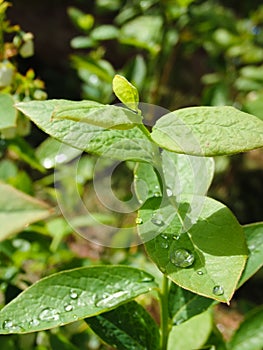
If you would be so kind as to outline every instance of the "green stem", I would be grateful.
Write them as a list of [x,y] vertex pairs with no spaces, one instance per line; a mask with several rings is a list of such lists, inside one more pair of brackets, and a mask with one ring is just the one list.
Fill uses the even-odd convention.
[[162,290],[160,294],[161,310],[161,344],[160,349],[163,350],[167,350],[168,340],[170,329],[170,322],[168,306],[169,281],[168,279],[164,274],[163,279],[163,281]]

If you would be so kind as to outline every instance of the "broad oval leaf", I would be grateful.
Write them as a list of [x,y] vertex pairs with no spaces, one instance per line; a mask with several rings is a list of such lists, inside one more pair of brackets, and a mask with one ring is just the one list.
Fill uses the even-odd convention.
[[37,282],[20,294],[0,311],[0,334],[15,333],[25,333],[48,329],[70,323],[80,319],[97,315],[112,309],[125,302],[133,299],[139,295],[148,292],[152,289],[157,287],[153,277],[149,274],[141,270],[126,266],[93,266],[64,271],[55,274],[45,278]]
[[0,241],[7,238],[10,235],[18,232],[24,229],[30,224],[40,220],[42,220],[52,215],[54,210],[47,205],[47,204],[32,197],[16,189],[9,185],[0,182],[0,220],[1,224],[0,229]]
[[121,160],[127,160],[144,161],[154,163],[154,157],[157,147],[138,126],[127,130],[118,130],[106,129],[98,126],[90,125],[86,123],[81,123],[70,120],[66,120],[52,119],[54,109],[59,106],[70,106],[72,102],[65,100],[50,100],[46,101],[33,101],[16,104],[16,107],[33,121],[38,127],[51,136],[68,145],[87,152],[98,155],[103,155],[106,157]]
[[52,114],[52,118],[57,119],[66,119],[86,123],[92,125],[97,126],[108,129],[120,129],[120,130],[133,128],[137,124],[141,124],[142,120],[141,116],[125,108],[115,106],[111,105],[105,105],[92,101],[68,101],[66,105],[59,105],[55,107]]
[[126,303],[113,310],[85,320],[95,333],[101,337],[105,342],[120,350],[159,350],[160,338],[159,329],[156,323],[147,311],[139,304],[134,301]]
[[159,145],[164,148],[174,152],[200,156],[210,156],[234,154],[258,148],[263,146],[263,122],[254,116],[231,107],[226,106],[220,107],[193,107],[181,109],[168,114],[159,119],[153,128],[152,135],[152,139]]
[[150,198],[139,211],[140,222],[138,229],[143,242],[149,255],[159,268],[163,272],[174,282],[180,286],[193,292],[222,302],[229,302],[235,290],[246,261],[247,249],[243,230],[230,210],[222,204],[208,197],[196,196],[191,197],[192,202],[187,202],[187,195],[184,202],[178,204],[173,196],[166,201],[159,198]]
[[137,90],[135,86],[134,86],[124,77],[120,75],[115,75],[114,79],[113,80],[113,90],[115,94],[121,102],[131,109],[137,112],[138,112],[139,95]]

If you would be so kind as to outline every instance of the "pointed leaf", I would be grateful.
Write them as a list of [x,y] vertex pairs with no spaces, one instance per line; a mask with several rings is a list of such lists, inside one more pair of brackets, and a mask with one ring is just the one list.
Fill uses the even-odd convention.
[[77,320],[96,315],[112,309],[125,302],[133,299],[141,294],[146,293],[157,286],[152,276],[145,272],[135,268],[124,266],[95,266],[75,269],[54,274],[39,281],[20,294],[0,311],[0,334],[15,333],[25,333],[48,329],[76,321]]
[[95,317],[86,319],[86,321],[95,333],[101,337],[106,343],[115,347],[119,350],[129,350],[133,349],[140,350],[159,350],[160,337],[157,325],[147,311],[139,304],[134,301],[124,304],[113,310]]
[[244,283],[260,269],[263,265],[263,242],[262,238],[263,234],[263,222],[258,222],[260,223],[255,223],[243,226],[244,231],[246,238],[247,243],[249,252],[248,260],[239,282],[239,287]]
[[113,90],[115,94],[122,103],[131,109],[137,112],[138,112],[139,95],[137,90],[135,86],[134,86],[124,77],[120,75],[115,75],[114,79],[113,80]]
[[158,198],[149,199],[138,212],[142,222],[138,227],[140,235],[145,245],[149,255],[163,273],[167,274],[170,279],[180,286],[193,292],[219,301],[228,303],[233,294],[245,264],[247,252],[243,230],[230,210],[222,204],[210,198],[199,196],[192,197],[189,203],[185,197],[185,202],[177,203],[174,197],[170,197],[169,201]]
[[142,117],[125,108],[115,106],[111,105],[105,105],[92,101],[68,101],[66,105],[57,105],[54,109],[52,114],[52,118],[57,119],[66,119],[85,123],[96,126],[102,127],[108,129],[118,129],[120,130],[133,128],[136,124],[140,124],[142,121]]
[[57,119],[51,120],[54,109],[60,105],[66,106],[71,105],[71,101],[63,100],[50,100],[48,101],[33,101],[26,103],[21,103],[17,104],[17,108],[31,119],[38,127],[51,136],[73,147],[98,155],[105,155],[105,157],[122,160],[129,160],[144,161],[152,163],[157,146],[152,142],[138,126],[128,130],[119,130],[105,129],[101,127],[67,120],[61,120]]
[[52,209],[45,203],[27,195],[6,184],[0,183],[0,220],[1,224],[0,229],[0,240],[7,238],[10,234],[16,233],[22,230],[30,224],[35,222],[46,218],[52,215]]
[[3,129],[14,127],[16,126],[17,111],[15,110],[14,105],[14,101],[11,95],[4,93],[0,93],[0,130]]
[[234,335],[229,344],[229,349],[234,350],[261,350],[263,347],[263,309],[261,306],[260,308],[253,310],[246,318]]
[[152,139],[159,145],[164,148],[174,152],[200,156],[209,156],[233,154],[258,148],[263,146],[263,122],[256,117],[247,113],[242,112],[232,107],[193,107],[181,109],[168,114],[159,119],[153,128],[152,135]]

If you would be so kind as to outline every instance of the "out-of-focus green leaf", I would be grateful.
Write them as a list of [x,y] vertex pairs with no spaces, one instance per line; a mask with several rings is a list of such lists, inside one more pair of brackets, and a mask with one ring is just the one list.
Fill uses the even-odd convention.
[[14,101],[11,95],[4,93],[0,93],[0,130],[2,129],[11,128],[16,126],[17,112],[14,107]]
[[102,25],[98,27],[92,30],[92,31],[90,34],[91,38],[95,40],[108,40],[117,38],[119,34],[119,29],[112,25]]
[[245,320],[240,326],[229,343],[229,349],[234,350],[261,350],[263,347],[263,308],[261,307],[254,310],[247,316]]
[[0,219],[1,223],[0,232],[0,241],[6,238],[12,234],[18,232],[24,229],[29,224],[49,217],[52,213],[51,208],[47,204],[25,194],[8,185],[0,183]]
[[255,223],[243,226],[244,232],[246,237],[246,241],[248,246],[249,253],[247,262],[238,285],[239,287],[249,279],[253,275],[263,266],[263,242],[262,238],[263,234],[263,222],[258,222],[260,223]]
[[145,16],[139,16],[123,25],[120,32],[120,37],[119,39],[121,43],[132,45],[132,46],[144,48],[154,55],[158,53],[161,49],[160,44],[160,39],[162,27],[162,18],[159,16],[149,16],[143,15]]

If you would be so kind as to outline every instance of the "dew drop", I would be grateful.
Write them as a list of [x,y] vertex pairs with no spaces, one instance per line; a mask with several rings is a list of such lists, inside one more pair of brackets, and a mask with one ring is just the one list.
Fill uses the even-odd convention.
[[163,216],[160,214],[156,213],[155,212],[152,216],[151,222],[157,226],[162,226],[164,225]]
[[223,295],[224,294],[224,290],[222,286],[218,285],[214,286],[213,290],[213,294],[217,296]]
[[166,193],[168,197],[171,197],[173,194],[172,190],[168,187],[166,189]]
[[154,197],[160,197],[161,195],[162,194],[158,191],[154,192],[153,196],[154,194]]
[[22,327],[21,327],[15,323],[11,320],[8,319],[3,322],[3,329],[4,329],[10,332],[14,332],[22,330]]
[[161,234],[161,237],[166,240],[167,240],[168,236],[164,234]]
[[172,239],[173,238],[175,240],[179,240],[180,236],[181,235],[173,235]]
[[67,312],[72,311],[74,307],[72,306],[74,305],[68,304],[64,306],[64,310]]
[[139,225],[143,223],[143,222],[142,218],[138,217],[137,217],[135,221],[137,225],[138,224]]
[[40,323],[41,322],[37,319],[32,319],[31,321],[30,319],[29,326],[30,327],[34,327],[39,325]]
[[78,298],[78,294],[76,290],[72,289],[70,291],[70,298],[73,299],[77,299]]
[[185,249],[178,249],[176,250],[171,252],[170,257],[170,259],[171,263],[178,267],[186,268],[187,267],[191,266],[194,262],[195,259],[193,254],[187,250]]
[[203,271],[199,270],[197,272],[198,275],[203,275]]
[[41,311],[39,315],[39,319],[45,321],[55,321],[59,320],[59,312],[55,309],[48,307]]

